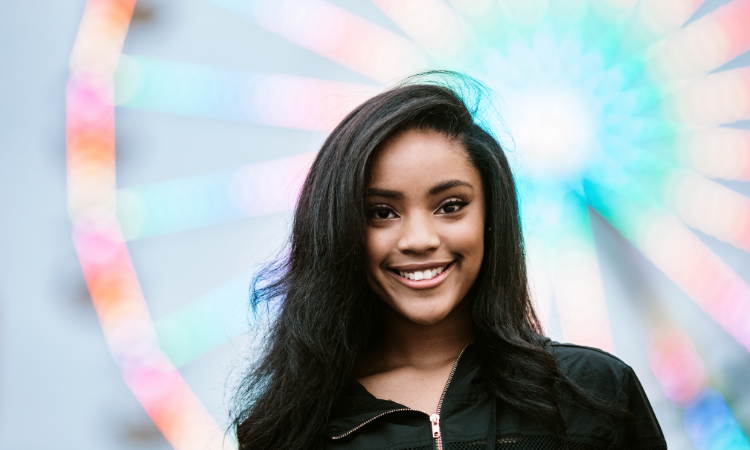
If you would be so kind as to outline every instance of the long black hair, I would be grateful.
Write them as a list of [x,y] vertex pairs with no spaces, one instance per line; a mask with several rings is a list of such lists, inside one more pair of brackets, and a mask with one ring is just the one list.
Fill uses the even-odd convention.
[[506,157],[498,141],[479,124],[479,109],[486,105],[487,92],[478,82],[458,74],[440,73],[447,82],[435,82],[417,78],[375,96],[352,111],[332,132],[323,145],[305,181],[296,208],[288,255],[256,277],[250,301],[254,309],[270,301],[279,301],[279,311],[267,337],[263,354],[241,383],[232,420],[241,449],[307,449],[320,447],[323,429],[333,405],[345,387],[356,360],[375,344],[382,328],[382,304],[369,287],[365,277],[364,231],[367,223],[364,199],[369,164],[374,153],[387,141],[405,130],[415,128],[439,132],[462,143],[483,181],[486,209],[483,263],[472,291],[475,341],[489,388],[511,409],[545,418],[559,430],[565,427],[560,411],[561,392],[566,392],[591,407],[618,415],[623,414],[588,396],[565,376],[548,350],[529,297],[525,258],[515,183]]

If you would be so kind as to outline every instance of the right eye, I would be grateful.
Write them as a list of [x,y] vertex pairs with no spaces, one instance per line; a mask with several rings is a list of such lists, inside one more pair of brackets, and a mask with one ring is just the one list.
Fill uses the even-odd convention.
[[369,214],[371,219],[382,220],[392,219],[397,217],[395,213],[391,208],[384,205],[376,205],[370,209]]

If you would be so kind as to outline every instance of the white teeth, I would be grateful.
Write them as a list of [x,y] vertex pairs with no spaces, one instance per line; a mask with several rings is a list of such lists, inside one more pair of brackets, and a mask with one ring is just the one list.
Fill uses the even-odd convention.
[[445,269],[445,267],[441,267],[435,269],[422,271],[410,272],[398,271],[399,275],[408,279],[417,281],[422,280],[428,280],[433,278],[442,273]]

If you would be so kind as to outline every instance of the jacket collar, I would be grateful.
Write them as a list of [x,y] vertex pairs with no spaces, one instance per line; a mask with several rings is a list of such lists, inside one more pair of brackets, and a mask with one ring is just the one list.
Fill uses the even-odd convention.
[[[354,378],[350,378],[344,393],[335,404],[328,423],[323,434],[328,437],[341,436],[382,415],[399,410],[410,410],[404,405],[393,401],[376,398],[359,383]],[[454,401],[461,403],[462,398],[475,395],[485,390],[481,378],[480,367],[476,352],[476,345],[469,344],[460,358],[455,372],[446,392],[445,398],[443,402],[443,413],[450,413],[456,406]]]

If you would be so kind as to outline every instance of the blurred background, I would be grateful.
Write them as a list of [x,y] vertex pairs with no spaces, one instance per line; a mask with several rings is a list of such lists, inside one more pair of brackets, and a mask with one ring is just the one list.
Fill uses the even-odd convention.
[[247,315],[247,289],[254,270],[284,246],[297,189],[325,135],[355,105],[407,75],[430,69],[456,69],[481,79],[497,95],[483,120],[502,140],[518,178],[534,299],[548,333],[553,339],[605,348],[632,366],[640,378],[672,449],[750,449],[750,146],[750,0],[89,0],[6,2],[0,7],[0,93],[0,200],[0,447],[7,449],[174,449],[234,448],[231,436],[225,438],[231,390],[264,327]]

